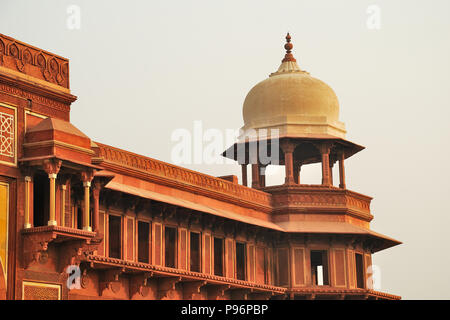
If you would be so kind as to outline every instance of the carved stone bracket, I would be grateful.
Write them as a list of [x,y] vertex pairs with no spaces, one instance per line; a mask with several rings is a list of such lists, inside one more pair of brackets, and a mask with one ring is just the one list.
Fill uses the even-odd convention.
[[231,291],[231,299],[234,300],[248,300],[249,294],[250,294],[254,291],[251,289],[236,289]]
[[194,295],[195,294],[199,294],[200,292],[201,287],[205,286],[207,282],[208,281],[190,281],[188,282],[184,282],[183,285],[183,298],[188,300],[192,300]]
[[130,297],[132,297],[136,294],[138,294],[142,296],[142,297],[146,297],[149,293],[148,280],[153,276],[153,272],[146,272],[131,277],[130,280]]
[[202,215],[201,213],[201,225],[203,230],[210,230],[213,228],[214,224],[214,219],[213,221],[214,216],[208,215],[203,213]]
[[220,298],[224,298],[225,292],[231,288],[231,286],[229,285],[209,285],[207,289],[208,295],[208,299],[211,300],[217,300]]
[[79,266],[82,261],[84,257],[90,254],[95,254],[98,249],[98,243],[94,243],[89,239],[80,240],[70,241],[64,243],[60,245],[59,250],[60,264],[59,269],[64,273],[68,266],[75,265]]
[[113,293],[117,293],[120,289],[121,285],[119,280],[119,276],[126,270],[123,268],[116,268],[108,270],[102,273],[102,274],[99,281],[99,286],[100,296],[102,296],[105,290],[110,289]]
[[52,233],[38,233],[34,234],[29,234],[23,237],[23,263],[24,269],[27,269],[31,263],[36,262],[44,262],[43,260],[46,252],[48,248],[48,244],[56,238],[56,235]]
[[43,164],[43,168],[46,173],[50,175],[51,174],[58,174],[60,170],[62,163],[62,161],[57,159],[53,159],[49,160],[45,160]]
[[232,237],[236,237],[236,234],[238,231],[237,223],[233,221],[226,221],[223,228],[224,230],[225,236]]
[[163,299],[167,298],[169,292],[175,290],[175,284],[181,281],[181,277],[160,277],[162,278],[158,278],[158,283],[157,281],[158,289],[158,299],[162,300]]

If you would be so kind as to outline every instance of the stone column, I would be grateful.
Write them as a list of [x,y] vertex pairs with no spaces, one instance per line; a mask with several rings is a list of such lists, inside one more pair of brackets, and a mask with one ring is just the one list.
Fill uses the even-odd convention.
[[93,199],[94,203],[93,204],[94,206],[93,211],[94,209],[93,216],[93,231],[98,233],[99,223],[99,199],[100,191],[102,186],[101,182],[97,181],[94,181],[92,192],[93,192]]
[[65,210],[66,198],[65,200],[66,195],[66,191],[67,189],[66,184],[61,184],[61,220],[61,224],[64,228],[65,226]]
[[333,162],[330,158],[329,176],[330,184],[332,187],[333,185],[333,169],[332,171],[334,164],[334,160]]
[[91,182],[93,178],[93,171],[91,170],[89,171],[82,172],[81,176],[83,184],[84,192],[84,205],[83,214],[82,218],[83,230],[88,231],[92,231],[92,229],[90,223],[90,190]]
[[259,188],[260,186],[260,182],[259,177],[260,179],[259,168],[259,164],[255,163],[257,164],[252,164],[252,188]]
[[295,144],[288,140],[283,140],[281,143],[281,147],[284,153],[285,163],[285,184],[294,184],[293,163],[293,153],[295,148]]
[[266,175],[265,177],[266,167],[268,166],[264,165],[260,165],[259,169],[260,175],[260,185],[261,187],[265,187],[266,185]]
[[48,226],[57,226],[56,216],[55,211],[56,213],[56,196],[55,198],[56,192],[56,178],[61,166],[61,160],[48,160],[44,162],[44,170],[48,175],[50,184],[49,193],[50,197],[49,206],[49,217]]
[[31,176],[25,176],[25,208],[24,227],[25,229],[30,228],[31,228],[30,219],[30,184],[32,180]]
[[339,173],[340,181],[339,188],[343,188],[344,189],[346,188],[345,175],[344,162],[345,156],[344,152],[340,152],[342,153],[339,153]]
[[248,186],[247,168],[247,164],[241,164],[242,174],[242,185],[247,186]]
[[296,161],[295,163],[294,161],[294,170],[293,168],[294,181],[296,184],[300,184],[300,178],[301,164],[302,166],[301,162]]
[[329,174],[330,168],[329,157],[330,149],[330,145],[326,143],[320,145],[320,150],[322,161],[322,185],[326,185],[329,186],[330,184],[330,172]]

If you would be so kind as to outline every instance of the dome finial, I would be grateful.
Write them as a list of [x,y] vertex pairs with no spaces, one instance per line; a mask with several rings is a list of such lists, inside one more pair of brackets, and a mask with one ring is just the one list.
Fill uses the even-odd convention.
[[291,42],[291,37],[289,33],[290,32],[288,32],[285,38],[286,39],[286,43],[284,46],[285,50],[286,48],[286,53],[284,59],[283,58],[282,62],[287,62],[291,61],[292,62],[296,62],[296,60],[293,56],[291,52],[293,45]]

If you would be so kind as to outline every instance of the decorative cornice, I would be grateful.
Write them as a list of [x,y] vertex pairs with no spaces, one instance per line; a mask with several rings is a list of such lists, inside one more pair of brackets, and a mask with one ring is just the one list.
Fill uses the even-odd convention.
[[285,292],[286,288],[268,285],[254,283],[246,281],[234,279],[207,274],[183,270],[159,266],[144,263],[128,261],[119,259],[106,257],[95,255],[86,255],[85,260],[89,262],[100,263],[98,264],[120,267],[124,267],[133,271],[153,271],[153,274],[163,275],[176,277],[181,276],[182,278],[204,280],[214,284],[231,284],[231,285],[243,288],[251,288],[263,291],[270,291],[281,294]]

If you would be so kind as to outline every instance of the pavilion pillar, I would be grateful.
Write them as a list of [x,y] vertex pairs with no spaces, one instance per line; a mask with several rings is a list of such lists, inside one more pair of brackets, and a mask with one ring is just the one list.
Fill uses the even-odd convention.
[[90,171],[86,171],[81,174],[83,184],[84,192],[84,206],[82,220],[83,230],[88,231],[92,231],[92,229],[90,223],[90,190],[91,182],[93,178],[93,172],[91,169]]
[[330,185],[333,186],[333,171],[334,161],[331,161],[330,159],[329,175]]
[[268,166],[264,165],[260,165],[259,171],[260,173],[260,185],[261,187],[265,187],[266,185],[266,167]]
[[30,205],[31,207],[30,200],[30,193],[31,193],[30,189],[30,185],[32,180],[31,176],[25,176],[25,208],[24,227],[25,229],[30,228],[31,228],[30,217]]
[[340,181],[339,188],[345,189],[346,188],[345,175],[344,162],[345,156],[344,152],[341,152],[339,155],[339,173]]
[[293,162],[293,154],[295,147],[295,146],[292,142],[288,140],[284,140],[281,144],[281,147],[284,153],[285,167],[285,184],[294,184]]
[[50,184],[49,193],[49,217],[48,226],[57,226],[56,215],[56,179],[60,169],[61,165],[61,160],[48,160],[44,162],[44,170],[48,175]]
[[260,180],[259,165],[258,163],[254,163],[253,165],[252,163],[252,188],[259,188],[260,186]]
[[248,186],[247,168],[247,164],[241,164],[242,174],[242,185],[247,186]]
[[330,164],[329,159],[330,149],[330,145],[328,144],[324,144],[320,145],[320,150],[322,161],[322,185],[327,185],[327,186],[331,185],[330,180]]
[[98,233],[99,223],[99,200],[100,190],[102,186],[102,184],[98,181],[94,181],[92,192],[93,192],[93,224],[92,222],[93,227],[93,231]]
[[293,174],[294,176],[294,181],[296,184],[300,184],[300,179],[301,163],[299,162],[294,162]]
[[60,209],[61,215],[60,213],[61,219],[61,226],[65,227],[65,216],[66,198],[66,191],[67,189],[66,184],[61,184],[61,211]]

